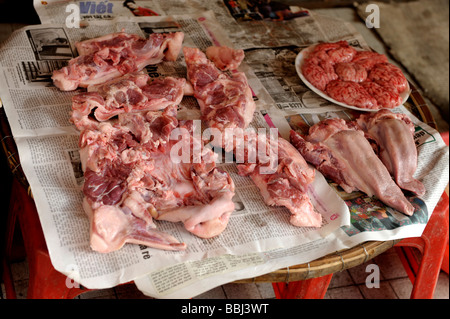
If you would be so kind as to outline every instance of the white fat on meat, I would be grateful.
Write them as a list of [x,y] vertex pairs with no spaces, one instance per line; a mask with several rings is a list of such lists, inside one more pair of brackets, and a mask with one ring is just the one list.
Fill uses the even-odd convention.
[[413,177],[417,168],[417,149],[414,140],[414,125],[411,120],[407,115],[399,113],[394,113],[388,110],[381,110],[375,113],[363,114],[357,120],[358,125],[374,139],[380,148],[379,155],[382,161],[397,183],[401,188],[412,192],[419,196],[424,195],[426,191],[424,185],[418,180]]
[[296,147],[306,160],[313,165],[325,176],[338,184],[348,193],[359,190],[370,196],[375,196],[387,205],[407,215],[413,215],[414,209],[401,190],[392,179],[387,169],[375,153],[371,145],[362,131],[352,124],[348,125],[343,119],[326,119],[312,126],[309,131],[309,135],[304,138],[295,131],[291,131],[291,143]]
[[244,51],[241,49],[235,49],[225,46],[211,46],[207,48],[205,53],[208,59],[212,61],[216,66],[219,69],[223,71],[228,70],[236,70],[244,59],[245,55]]
[[72,108],[70,120],[80,131],[88,128],[92,129],[97,127],[100,122],[106,121],[122,113],[132,113],[136,112],[162,110],[172,105],[178,105],[183,98],[186,81],[184,78],[179,78],[167,77],[158,79],[150,80],[149,75],[141,73],[133,73],[104,83],[100,85],[92,86],[88,88],[88,92],[80,93],[72,97]]
[[100,84],[125,74],[140,71],[147,65],[160,63],[164,60],[169,61],[175,61],[180,51],[184,37],[182,32],[160,34],[156,33],[152,34],[146,39],[134,34],[130,34],[123,32],[119,32],[84,41],[76,44],[76,46],[80,55],[70,60],[67,66],[53,72],[52,78],[54,85],[63,91],[71,91],[81,87],[87,87],[90,85]]

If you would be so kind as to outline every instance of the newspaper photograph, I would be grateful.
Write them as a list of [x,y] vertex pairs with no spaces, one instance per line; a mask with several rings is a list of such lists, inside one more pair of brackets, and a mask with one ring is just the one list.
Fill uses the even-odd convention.
[[[249,130],[276,128],[280,138],[288,140],[291,129],[305,135],[311,126],[326,118],[354,119],[357,112],[335,105],[312,92],[299,78],[295,69],[295,59],[299,52],[312,44],[324,41],[347,40],[352,46],[368,49],[366,42],[351,26],[332,19],[324,19],[308,10],[296,7],[289,8],[278,14],[250,5],[252,1],[219,2],[194,0],[176,1],[35,1],[34,6],[43,24],[17,30],[0,48],[0,95],[19,153],[21,165],[31,188],[53,265],[56,269],[84,287],[95,289],[107,288],[133,281],[144,294],[156,298],[191,298],[220,285],[237,280],[262,275],[281,268],[308,262],[339,250],[352,247],[369,240],[389,240],[420,236],[448,181],[448,150],[438,132],[416,118],[404,107],[394,110],[408,115],[414,123],[418,162],[416,177],[425,185],[427,192],[424,196],[408,198],[416,208],[413,216],[406,216],[381,202],[360,192],[346,193],[316,170],[314,182],[308,187],[308,194],[315,208],[323,217],[322,227],[296,227],[289,223],[290,213],[286,207],[267,205],[257,185],[248,177],[240,175],[236,163],[224,161],[216,165],[231,176],[235,186],[234,210],[224,231],[217,237],[206,239],[194,236],[180,223],[157,220],[156,227],[187,245],[185,251],[167,251],[136,244],[125,244],[121,249],[108,253],[100,253],[90,248],[90,222],[83,206],[83,189],[84,179],[80,149],[80,133],[69,120],[74,96],[87,90],[61,91],[52,84],[52,74],[78,55],[76,42],[121,31],[145,37],[155,33],[184,32],[183,46],[205,50],[209,47],[223,45],[245,50],[245,59],[238,69],[246,74],[256,107]],[[187,69],[184,57],[181,53],[175,61],[167,61],[145,67],[144,72],[154,79],[170,77],[187,78]],[[202,114],[195,97],[185,95],[177,107],[178,120],[199,120]],[[67,27],[67,19],[72,12],[70,4],[75,4],[80,13],[79,27]]]

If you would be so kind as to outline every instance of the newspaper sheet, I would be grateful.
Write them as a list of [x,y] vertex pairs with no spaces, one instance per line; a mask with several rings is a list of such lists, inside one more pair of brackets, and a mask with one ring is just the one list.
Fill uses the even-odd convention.
[[95,1],[52,0],[46,1],[34,0],[34,5],[42,24],[52,23],[65,24],[71,8],[67,9],[68,4],[74,4],[78,6],[82,21],[82,25],[87,25],[94,20],[109,20],[119,16],[133,17],[138,16],[166,16],[185,14],[196,14],[200,12],[213,11],[218,22],[236,48],[248,49],[266,47],[276,47],[293,45],[298,46],[304,46],[323,41],[331,41],[355,37],[354,28],[349,23],[327,17],[318,16],[308,10],[293,6],[282,8],[284,14],[277,13],[268,6],[261,4],[261,1],[243,1],[227,0],[215,1],[193,0],[145,0],[125,1],[121,0]]
[[[78,133],[68,121],[72,96],[78,92],[60,92],[50,82],[51,71],[59,68],[76,54],[73,42],[122,30],[143,35],[153,32],[183,31],[186,35],[184,45],[205,48],[211,45],[239,46],[230,36],[229,29],[235,22],[237,30],[245,30],[244,21],[237,21],[229,11],[215,11],[218,17],[199,5],[204,1],[184,1],[194,12],[184,11],[178,6],[170,6],[171,1],[146,1],[146,7],[159,10],[159,16],[135,17],[111,0],[111,15],[87,17],[83,28],[67,28],[64,23],[66,4],[38,5],[36,9],[45,24],[17,30],[0,49],[0,94],[18,148],[22,166],[32,190],[53,265],[59,271],[68,276],[68,283],[79,283],[89,288],[105,288],[133,280],[145,294],[158,298],[190,298],[222,284],[267,273],[280,268],[310,261],[341,249],[349,248],[368,240],[387,240],[420,236],[439,198],[448,182],[448,151],[438,133],[412,116],[416,125],[416,141],[419,153],[419,167],[416,176],[426,185],[427,193],[423,198],[413,198],[418,208],[412,219],[362,194],[344,194],[319,173],[310,192],[314,205],[325,217],[322,229],[297,228],[289,224],[289,212],[283,208],[266,206],[257,188],[249,179],[239,176],[234,163],[224,163],[220,166],[230,173],[236,185],[235,201],[239,208],[233,213],[227,228],[219,237],[207,240],[195,238],[180,225],[167,222],[158,222],[158,228],[173,235],[188,245],[186,252],[166,252],[138,245],[126,245],[119,251],[107,254],[96,253],[89,248],[89,223],[81,205],[83,196],[81,189],[83,181],[78,144]],[[246,42],[246,59],[241,69],[246,73],[258,107],[251,127],[277,127],[284,138],[291,128],[302,130],[323,118],[336,116],[351,118],[354,113],[330,103],[311,92],[296,75],[293,61],[300,50],[315,41],[339,39],[338,33],[330,33],[329,29],[337,30],[336,24],[344,38],[362,47],[368,47],[357,33],[333,20],[325,20],[310,13],[294,20],[296,32],[304,35],[311,25],[315,26],[308,41],[288,45],[260,46],[250,41]],[[155,76],[187,76],[184,60],[181,55],[177,61],[149,67],[145,70]],[[185,97],[179,108],[179,118],[199,119],[199,106],[194,98]],[[258,21],[263,26],[274,22]]]

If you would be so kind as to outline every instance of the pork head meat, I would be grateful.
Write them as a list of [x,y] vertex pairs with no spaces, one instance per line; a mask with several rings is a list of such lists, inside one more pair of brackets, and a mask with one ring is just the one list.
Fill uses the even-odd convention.
[[290,136],[291,142],[299,151],[307,161],[314,165],[324,176],[331,179],[349,193],[359,190],[370,196],[375,196],[387,205],[407,215],[413,215],[414,207],[406,198],[401,190],[392,179],[387,169],[375,153],[372,146],[365,136],[363,131],[353,124],[347,124],[343,119],[326,119],[310,127],[308,136],[304,137],[292,130]]
[[[234,205],[231,199],[234,194],[234,185],[228,174],[215,167],[214,154],[206,150],[193,161],[192,155],[183,161],[174,161],[171,152],[173,148],[180,150],[184,144],[201,146],[201,141],[193,137],[192,120],[179,123],[176,117],[176,106],[171,106],[162,111],[152,111],[140,113],[124,113],[119,115],[117,122],[103,122],[95,129],[86,129],[80,133],[80,149],[85,179],[83,188],[84,198],[84,207],[90,219],[91,246],[94,250],[105,253],[120,249],[125,243],[137,243],[160,249],[173,250],[181,250],[186,248],[186,244],[180,242],[172,235],[158,230],[155,220],[166,220],[174,222],[183,222],[187,230],[198,236],[208,238],[220,234],[227,225],[229,216],[234,209]],[[183,127],[183,135],[173,137],[172,132]]]
[[53,72],[52,79],[55,86],[64,91],[71,91],[81,87],[87,87],[91,85],[99,84],[125,74],[142,70],[147,65],[159,63],[164,60],[171,61],[175,61],[181,49],[182,43],[185,35],[181,32],[160,34],[158,33],[151,34],[147,39],[139,37],[138,35],[119,32],[84,41],[76,44],[76,46],[80,55],[70,60],[67,66]]
[[411,120],[407,115],[399,113],[394,113],[388,110],[381,110],[375,113],[363,114],[357,119],[358,125],[374,139],[379,147],[379,156],[382,161],[399,186],[403,189],[410,191],[419,196],[424,195],[426,191],[424,185],[418,180],[413,177],[417,168],[417,149],[413,137],[415,128]]

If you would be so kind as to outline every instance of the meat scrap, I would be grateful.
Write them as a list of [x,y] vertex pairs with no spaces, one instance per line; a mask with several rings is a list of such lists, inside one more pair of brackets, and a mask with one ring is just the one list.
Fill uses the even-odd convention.
[[401,188],[412,192],[419,196],[424,195],[426,191],[424,185],[418,180],[413,177],[417,167],[417,149],[414,140],[414,125],[407,115],[399,113],[394,113],[388,110],[381,110],[376,113],[370,114],[362,114],[357,120],[358,125],[373,138],[379,146],[379,156],[384,164],[399,186]]
[[119,78],[108,81],[99,85],[91,86],[87,92],[79,93],[72,98],[72,108],[70,121],[80,130],[97,127],[99,122],[106,121],[119,114],[126,113],[164,109],[169,106],[179,104],[183,97],[186,80],[183,78],[178,78],[168,77],[151,80],[147,74],[141,73],[131,73]]
[[128,73],[139,71],[148,65],[159,63],[164,60],[171,61],[175,61],[181,49],[184,34],[180,32],[160,34],[156,33],[150,35],[148,39],[142,38],[134,34],[128,34],[124,32],[119,32],[88,40],[75,44],[78,50],[80,55],[70,60],[67,66],[53,72],[52,80],[55,86],[64,91],[72,91],[79,87],[87,87],[91,85],[99,84]]
[[375,52],[367,51],[358,51],[350,46],[344,41],[333,43],[320,43],[310,49],[305,55],[300,71],[309,83],[335,100],[346,104],[364,109],[377,109],[386,108],[391,109],[402,104],[401,94],[407,90],[408,86],[407,80],[399,68],[389,63],[386,56]]
[[[215,166],[215,159],[217,155],[208,148],[201,148],[202,152],[194,162],[192,149],[187,158],[183,157],[183,161],[174,161],[174,157],[182,149],[202,146],[202,142],[193,135],[194,130],[193,121],[177,121],[176,106],[171,106],[162,111],[152,111],[137,113],[120,113],[117,122],[101,122],[97,128],[82,131],[80,137],[80,150],[85,179],[83,189],[84,197],[83,206],[90,219],[91,246],[93,250],[104,253],[118,250],[126,243],[136,243],[160,249],[173,250],[183,250],[187,246],[170,235],[158,230],[154,220],[164,220],[174,222],[182,222],[187,230],[197,236],[204,238],[210,238],[218,235],[226,228],[230,215],[234,209],[234,204],[231,199],[234,195],[234,185],[229,175]],[[182,133],[174,134],[177,130]]]
[[348,193],[359,190],[370,196],[375,196],[387,205],[409,216],[413,214],[415,208],[406,198],[401,190],[392,179],[387,169],[375,153],[371,145],[362,131],[353,123],[347,123],[341,119],[326,119],[310,127],[308,136],[303,137],[295,131],[291,131],[290,139],[292,144],[296,147],[306,160],[314,166],[326,177],[334,181]]
[[[261,135],[249,134],[246,136],[245,143],[249,145],[257,145],[258,149],[258,154],[248,154],[255,149],[250,148],[250,152],[246,149],[244,153],[243,163],[237,165],[238,171],[241,176],[249,176],[254,182],[259,189],[265,203],[270,206],[284,206],[291,212],[290,223],[298,227],[321,227],[322,221],[322,216],[315,210],[307,193],[308,185],[314,181],[315,175],[315,171],[306,162],[297,150],[287,141],[279,136],[277,139],[268,138],[265,134]],[[237,161],[239,160],[239,152],[235,150]],[[251,156],[254,157],[252,161]]]
[[[193,87],[194,95],[199,103],[202,116],[208,127],[217,129],[223,133],[227,129],[233,129],[238,128],[243,129],[247,128],[252,119],[256,107],[251,90],[247,82],[247,78],[243,72],[236,72],[229,76],[218,69],[213,62],[209,60],[203,52],[196,48],[183,47],[183,51],[187,67],[188,78]],[[226,145],[220,144],[226,151],[231,151],[234,145]]]

